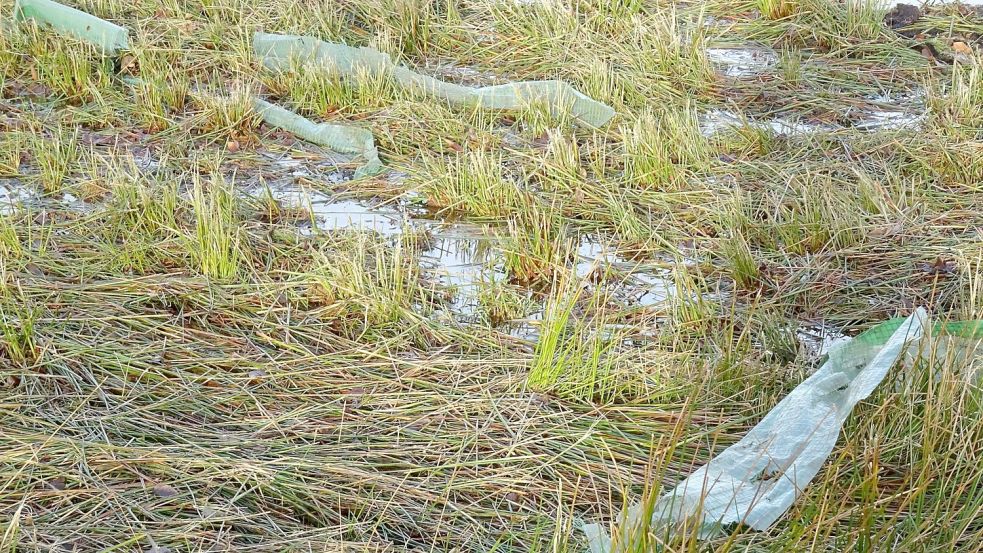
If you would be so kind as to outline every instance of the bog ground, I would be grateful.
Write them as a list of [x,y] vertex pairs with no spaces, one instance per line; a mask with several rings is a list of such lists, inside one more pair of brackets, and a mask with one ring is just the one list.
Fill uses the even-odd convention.
[[[662,493],[740,437],[818,365],[831,344],[920,306],[942,321],[983,318],[983,8],[942,3],[913,14],[862,0],[711,0],[707,2],[628,0],[73,0],[66,3],[129,29],[131,50],[109,58],[82,42],[11,19],[12,1],[0,8],[0,328],[0,540],[8,551],[584,551],[575,520],[613,523],[625,506]],[[983,540],[983,392],[973,376],[981,361],[952,357],[896,370],[850,417],[824,469],[776,526],[763,533],[736,527],[713,541],[655,530],[633,547],[683,551],[976,551]],[[472,86],[557,78],[617,110],[613,120],[596,129],[538,103],[507,112],[453,106],[406,89],[387,77],[343,78],[315,66],[274,72],[259,64],[250,45],[254,31],[295,34],[379,49],[417,72]],[[370,129],[387,170],[374,178],[352,178],[362,160],[315,146],[261,123],[252,105],[257,96],[318,121]]]

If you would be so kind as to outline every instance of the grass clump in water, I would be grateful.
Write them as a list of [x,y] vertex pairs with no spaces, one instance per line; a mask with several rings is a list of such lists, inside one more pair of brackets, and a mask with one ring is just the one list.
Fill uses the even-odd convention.
[[201,274],[220,282],[234,281],[245,273],[248,256],[245,252],[246,243],[239,223],[232,188],[220,175],[213,175],[207,183],[199,179],[195,180],[191,201],[195,224],[193,232],[189,239],[189,247],[196,266]]
[[509,218],[507,224],[508,234],[503,241],[502,248],[504,259],[504,266],[513,279],[521,283],[528,284],[550,282],[563,272],[567,261],[571,258],[574,248],[568,225],[564,223],[562,218],[554,209],[537,206],[528,212]]
[[413,179],[421,193],[426,197],[428,204],[438,209],[466,213],[475,217],[498,218],[521,209],[528,201],[520,185],[504,175],[501,155],[480,150],[470,150],[456,155],[449,160],[426,160]]
[[20,167],[26,150],[27,140],[23,133],[14,131],[5,133],[0,139],[0,177],[11,177],[20,175]]
[[[606,324],[606,305],[609,299],[602,289],[586,293],[579,282],[568,277],[561,277],[547,299],[528,380],[530,387],[586,401],[609,401],[618,396],[631,396],[631,389],[640,383],[629,381],[629,375],[624,372],[627,367],[621,351],[624,339],[622,332]],[[634,374],[635,379],[644,379],[644,375]],[[590,314],[588,320],[583,318],[585,312]],[[631,372],[638,367],[629,367]]]
[[692,171],[701,169],[708,163],[710,150],[706,140],[700,130],[695,111],[689,106],[683,107],[669,106],[645,112],[628,128],[623,130],[625,155],[625,175],[629,182],[635,186],[662,190],[678,188],[683,184]]
[[39,169],[39,178],[42,190],[47,194],[54,194],[60,191],[71,174],[80,157],[79,132],[77,128],[71,129],[66,126],[58,125],[47,138],[41,134],[36,135],[32,143],[34,159]]
[[798,7],[798,0],[756,0],[757,8],[763,17],[773,20],[783,19],[790,16],[795,13]]

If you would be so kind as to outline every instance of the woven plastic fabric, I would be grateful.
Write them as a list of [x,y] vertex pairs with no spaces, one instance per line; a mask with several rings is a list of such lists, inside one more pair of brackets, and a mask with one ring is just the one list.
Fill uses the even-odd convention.
[[15,21],[35,20],[42,26],[48,26],[58,32],[80,38],[100,48],[104,54],[113,55],[129,48],[128,33],[127,29],[86,13],[50,0],[17,0],[13,13]]
[[348,46],[344,44],[325,42],[311,37],[257,33],[253,37],[254,52],[268,69],[288,70],[297,65],[316,64],[326,66],[344,76],[356,77],[366,73],[373,75],[389,72],[401,85],[454,104],[501,110],[517,110],[534,103],[546,103],[554,113],[568,112],[580,124],[591,127],[599,127],[607,123],[615,114],[614,109],[583,94],[566,82],[554,80],[540,81],[527,81],[477,88],[448,83],[394,64],[388,55],[372,48]]
[[378,151],[374,144],[373,136],[369,130],[353,126],[316,123],[286,109],[260,99],[254,99],[254,110],[269,124],[290,131],[298,137],[313,143],[321,145],[341,153],[357,154],[365,160],[365,164],[359,167],[354,174],[356,178],[374,175],[382,171],[384,167],[378,157]]
[[[832,352],[822,367],[793,390],[738,442],[722,452],[659,499],[650,512],[653,526],[665,528],[669,532],[684,523],[698,526],[700,537],[707,538],[722,532],[728,525],[738,523],[764,531],[783,515],[818,472],[833,449],[843,423],[857,403],[870,395],[904,353],[909,344],[919,339],[926,330],[931,331],[925,311],[920,309],[908,318],[888,321],[869,330]],[[583,525],[593,553],[610,553],[613,542],[598,524]],[[621,532],[628,532],[640,522],[644,508],[640,504],[630,509],[620,525]],[[967,331],[975,326],[952,327]]]

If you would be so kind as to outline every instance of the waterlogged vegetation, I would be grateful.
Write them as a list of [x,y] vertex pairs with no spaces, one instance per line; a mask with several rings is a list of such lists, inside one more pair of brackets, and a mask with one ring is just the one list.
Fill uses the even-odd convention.
[[[983,10],[959,4],[937,4],[911,17],[864,0],[713,0],[706,2],[630,0],[383,0],[296,2],[280,0],[75,0],[67,3],[130,29],[130,51],[109,59],[87,44],[28,25],[4,26],[0,38],[0,539],[9,551],[583,551],[577,520],[613,522],[626,505],[656,497],[737,439],[818,364],[823,345],[924,305],[938,320],[983,317]],[[974,360],[949,357],[896,372],[852,414],[826,467],[781,521],[766,533],[735,528],[711,542],[641,528],[637,546],[673,551],[976,551],[983,538],[983,395],[972,377]],[[278,73],[263,69],[250,52],[253,31],[300,34],[378,48],[419,72],[471,86],[559,78],[618,111],[611,123],[593,130],[542,104],[507,113],[447,105],[378,77],[342,78],[321,67]],[[376,178],[352,180],[360,160],[318,148],[260,123],[250,99],[257,95],[318,121],[370,128],[388,171]]]

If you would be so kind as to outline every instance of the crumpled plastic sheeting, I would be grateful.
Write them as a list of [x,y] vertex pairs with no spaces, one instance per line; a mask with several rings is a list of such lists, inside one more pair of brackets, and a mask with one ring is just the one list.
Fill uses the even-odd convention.
[[63,34],[71,35],[91,43],[98,47],[107,55],[116,55],[119,51],[129,49],[128,33],[127,29],[73,8],[48,0],[17,0],[13,13],[15,21],[33,19],[42,25],[46,25]]
[[[927,323],[925,310],[921,309],[895,326],[876,327],[832,352],[820,369],[800,384],[739,441],[722,452],[659,499],[652,510],[652,526],[665,528],[669,532],[683,523],[698,525],[699,538],[708,538],[723,532],[725,526],[741,523],[757,530],[765,530],[781,517],[818,472],[833,449],[844,421],[858,402],[869,396],[903,354],[907,344],[921,336]],[[613,544],[600,524],[587,524],[582,527],[588,539],[592,553],[610,553]],[[629,510],[620,527],[625,535],[638,525],[644,506],[636,505]],[[887,339],[877,334],[891,333]]]
[[[946,364],[962,368],[960,376],[969,385],[979,385],[983,369],[983,320],[965,320],[963,321],[937,321],[926,331],[926,335],[923,339],[924,345],[918,348],[908,348],[907,355],[905,360],[906,366],[913,364],[918,357],[929,367],[936,366],[935,379],[942,378],[937,365]],[[896,318],[882,322],[854,339],[867,342],[877,342],[878,337],[895,330],[903,323],[904,318]]]
[[353,126],[322,123],[315,123],[284,108],[257,98],[254,101],[254,110],[268,124],[291,132],[298,137],[307,141],[327,147],[337,152],[357,154],[367,162],[356,170],[355,177],[360,178],[380,173],[384,168],[378,156],[378,151],[374,144],[373,136],[369,130]]
[[377,75],[390,70],[397,83],[455,104],[502,110],[516,110],[537,102],[546,102],[554,113],[560,113],[567,110],[581,124],[595,128],[606,124],[615,114],[614,109],[583,94],[566,82],[554,80],[540,81],[527,81],[477,88],[445,82],[394,64],[389,55],[372,48],[347,46],[343,44],[326,42],[310,37],[303,36],[256,33],[253,38],[254,51],[268,69],[289,70],[297,63],[304,64],[313,63],[326,65],[345,76],[358,76],[359,71]]

